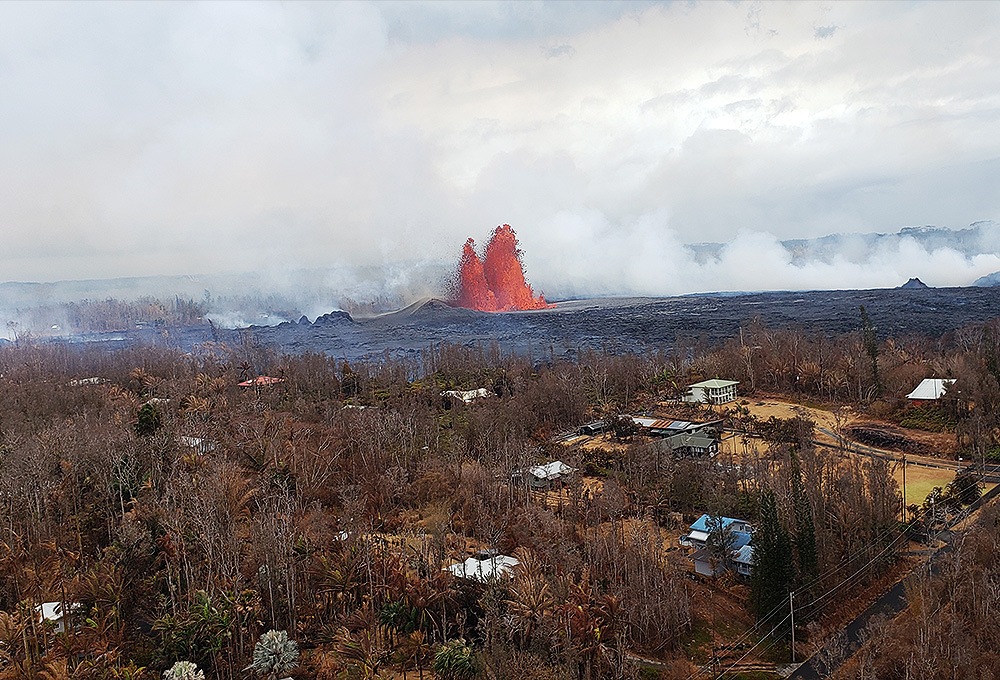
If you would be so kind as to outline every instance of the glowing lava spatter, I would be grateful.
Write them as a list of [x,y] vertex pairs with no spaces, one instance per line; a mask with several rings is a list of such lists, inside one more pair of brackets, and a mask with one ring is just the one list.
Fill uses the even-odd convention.
[[485,277],[484,265],[476,253],[474,240],[470,237],[464,245],[458,271],[457,294],[453,302],[457,306],[470,309],[489,311],[497,311],[496,297],[490,288]]
[[533,290],[526,280],[516,237],[510,225],[504,224],[495,229],[487,245],[482,259],[476,254],[474,240],[470,238],[465,242],[456,278],[452,304],[465,308],[491,312],[540,309],[550,306],[542,295],[535,297]]

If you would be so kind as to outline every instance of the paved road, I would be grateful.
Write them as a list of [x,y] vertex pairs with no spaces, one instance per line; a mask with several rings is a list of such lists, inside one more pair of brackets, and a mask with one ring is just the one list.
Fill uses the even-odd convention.
[[[845,451],[877,458],[881,458],[896,462],[901,462],[904,455],[875,448],[850,440],[840,440],[835,433],[825,428],[817,427],[819,431],[837,441],[842,441]],[[926,456],[906,454],[906,465],[959,471],[965,469],[972,465],[971,461],[959,461],[938,459]],[[976,465],[974,469],[982,475],[982,481],[989,483],[1000,483],[1000,465],[994,464],[982,465]],[[837,448],[837,446],[817,440],[813,440],[814,444],[830,448]]]
[[[842,439],[834,432],[824,427],[817,427],[818,431],[826,435],[836,442],[841,442],[843,447],[847,452],[861,454],[866,456],[886,459],[898,462],[902,461],[902,454],[871,447],[849,439]],[[910,454],[906,456],[907,464],[935,468],[959,470],[967,467],[968,463],[960,461],[945,460],[924,456],[918,456]],[[835,448],[839,445],[832,445],[828,443],[814,440],[814,443],[830,448]]]
[[[861,646],[866,628],[875,616],[882,615],[892,619],[908,606],[903,578],[844,629],[844,638],[832,643],[836,645],[844,644],[844,649],[835,651],[818,652],[808,659],[790,676],[790,680],[817,680],[828,677],[853,655]],[[947,531],[938,534],[938,538],[945,541],[945,545],[936,551],[930,558],[930,573],[937,573],[943,557],[953,550],[953,541],[960,533]],[[988,492],[978,501],[969,508],[969,514],[1000,494],[1000,484]],[[913,569],[923,568],[922,564]]]

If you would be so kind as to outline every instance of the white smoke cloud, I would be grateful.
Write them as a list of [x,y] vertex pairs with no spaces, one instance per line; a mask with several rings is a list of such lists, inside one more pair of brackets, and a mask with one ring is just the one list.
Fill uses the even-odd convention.
[[[706,259],[668,227],[665,214],[646,216],[623,228],[594,213],[583,215],[563,213],[521,240],[528,274],[535,288],[552,298],[600,295],[645,295],[656,296],[719,291],[807,290],[896,287],[915,276],[930,286],[967,286],[979,277],[1000,270],[1000,252],[995,250],[968,255],[952,247],[927,247],[908,235],[880,239],[871,250],[864,235],[856,234],[838,237],[833,254],[799,261],[773,234],[741,229],[732,241],[723,244],[719,253]],[[981,241],[992,242],[1000,235],[1000,225],[992,224],[980,229]]]
[[[296,292],[303,307],[320,314],[342,298],[440,294],[440,281],[421,273],[454,262],[467,235],[483,241],[493,225],[511,223],[525,246],[529,277],[547,294],[620,293],[663,294],[704,290],[896,285],[914,275],[938,285],[967,283],[993,266],[1000,244],[995,234],[981,245],[981,256],[965,258],[938,247],[924,254],[904,246],[802,264],[776,245],[776,240],[855,232],[893,232],[906,223],[959,227],[1000,216],[1000,21],[997,3],[307,3],[146,3],[0,3],[0,280],[48,281],[162,274],[252,273],[257,285]],[[731,242],[716,260],[696,265],[684,242]],[[290,272],[320,272],[309,282]]]

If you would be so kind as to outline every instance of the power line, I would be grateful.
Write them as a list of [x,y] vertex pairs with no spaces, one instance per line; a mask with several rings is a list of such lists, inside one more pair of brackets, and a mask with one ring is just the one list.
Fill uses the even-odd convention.
[[[753,627],[746,631],[735,641],[729,645],[735,647],[749,640],[758,629],[762,628],[767,621],[778,612],[784,609],[784,603],[780,603],[765,616],[757,621]],[[707,664],[703,665],[690,674],[686,680],[690,680],[710,668],[711,662]]]
[[[811,616],[825,607],[821,602],[855,579],[907,536],[910,529],[918,520],[913,519],[881,550],[865,564],[850,575],[805,605],[791,606],[789,613],[764,636],[718,677],[722,677],[744,659],[797,611],[805,611],[805,616]],[[866,554],[864,550],[860,550],[800,587],[799,591],[809,588],[843,569],[860,557]],[[735,647],[749,639],[772,617],[785,606],[783,601],[729,646]],[[952,526],[968,517],[973,510],[972,504],[962,510],[957,518],[950,523]],[[700,667],[688,676],[687,680],[694,678],[710,668],[710,663]],[[985,479],[985,471],[979,471],[977,482],[983,484]],[[772,640],[764,650],[769,650],[778,640]],[[885,536],[891,530],[884,530],[880,535]]]
[[[766,640],[771,637],[771,635],[791,617],[791,611],[781,620],[765,635],[761,637],[761,639],[738,659],[727,667],[717,678],[721,678],[727,673],[744,660],[755,649]],[[777,641],[772,638],[772,641],[766,649],[769,649]]]
[[825,593],[815,598],[810,602],[799,607],[800,610],[810,610],[805,612],[805,616],[810,616],[820,609],[814,608],[820,602],[834,593],[857,577],[884,555],[902,539],[906,537],[905,531],[897,536],[893,541],[888,544],[878,553],[874,557],[852,574],[833,587]]
[[[746,631],[729,645],[735,647],[747,641],[759,630],[764,627],[775,614],[785,609],[785,603],[783,602],[774,607],[769,613],[757,621],[755,625]],[[866,553],[862,550],[859,550],[846,559],[816,577],[807,583],[799,586],[798,591],[809,588],[841,570]],[[694,678],[710,668],[711,662],[700,667],[688,676],[687,680]],[[905,531],[898,535],[890,545],[892,545],[905,535]],[[800,605],[794,610],[801,610],[805,605]],[[885,535],[888,530],[881,533]],[[790,618],[791,614],[784,618]],[[842,583],[834,587],[839,587]]]

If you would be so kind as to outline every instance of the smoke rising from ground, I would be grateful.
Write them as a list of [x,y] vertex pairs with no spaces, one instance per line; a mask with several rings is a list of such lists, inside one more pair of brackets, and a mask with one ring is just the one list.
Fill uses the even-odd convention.
[[[889,234],[851,234],[782,242],[767,233],[744,231],[729,243],[685,244],[665,223],[663,214],[643,219],[621,228],[594,214],[587,216],[564,214],[538,228],[518,231],[534,235],[521,241],[526,273],[535,290],[553,301],[595,296],[661,296],[720,291],[806,290],[897,287],[913,276],[934,287],[967,286],[980,277],[1000,270],[1000,223],[982,222],[963,230],[912,228]],[[449,296],[457,260],[405,262],[394,266],[344,266],[325,269],[259,270],[245,274],[82,281],[47,284],[0,284],[0,337],[11,339],[24,332],[40,335],[59,335],[84,331],[73,320],[72,308],[81,301],[134,300],[149,297],[171,306],[188,301],[206,312],[205,317],[221,328],[275,325],[305,316],[310,320],[339,308],[359,318],[399,309],[421,298]]]
[[344,266],[321,269],[260,270],[239,274],[68,281],[42,284],[0,283],[0,338],[13,339],[26,333],[36,336],[73,334],[90,330],[75,322],[74,311],[81,307],[106,307],[116,303],[128,303],[130,323],[115,328],[129,328],[137,321],[152,322],[158,314],[142,314],[143,307],[153,308],[155,302],[168,308],[187,303],[205,311],[204,318],[221,328],[276,325],[284,321],[296,321],[303,315],[311,320],[337,309],[362,317],[397,309],[417,299],[443,295],[452,268],[443,263],[410,261],[390,267],[372,267]]
[[896,287],[914,276],[931,286],[968,286],[981,276],[1000,270],[1000,223],[983,223],[972,229],[954,232],[948,230],[880,235],[853,234],[783,244],[772,234],[742,230],[727,244],[692,245],[683,243],[662,215],[644,217],[624,227],[610,224],[599,215],[562,214],[522,239],[527,270],[536,288],[552,299],[598,295],[668,295],[720,291],[809,290]]

